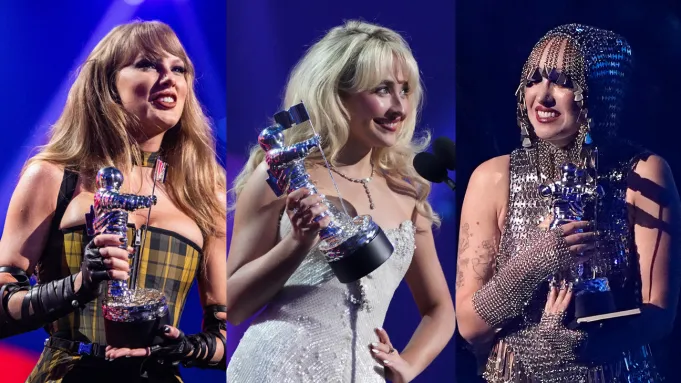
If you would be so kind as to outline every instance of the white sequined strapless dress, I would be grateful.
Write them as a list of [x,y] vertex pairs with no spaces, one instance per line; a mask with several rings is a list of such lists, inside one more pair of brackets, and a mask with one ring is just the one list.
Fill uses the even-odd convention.
[[[383,326],[385,316],[394,293],[404,276],[411,262],[415,248],[414,239],[415,229],[411,221],[405,221],[397,228],[384,230],[395,249],[394,253],[384,264],[369,275],[354,283],[342,284],[336,278],[319,251],[311,251],[283,287],[246,331],[231,359],[227,371],[227,382],[232,383],[362,383],[385,382],[383,368],[371,355],[369,344],[378,341],[374,329]],[[285,214],[281,222],[280,237],[286,235],[291,229],[289,219]]]

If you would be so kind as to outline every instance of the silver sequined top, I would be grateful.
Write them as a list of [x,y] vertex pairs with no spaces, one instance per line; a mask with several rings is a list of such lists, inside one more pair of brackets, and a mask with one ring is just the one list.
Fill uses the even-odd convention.
[[[300,383],[360,383],[385,382],[383,368],[371,355],[369,345],[378,340],[374,329],[382,326],[392,297],[411,263],[415,247],[414,237],[415,229],[411,221],[405,221],[397,228],[384,230],[395,249],[393,255],[382,265],[369,275],[354,283],[342,284],[336,279],[321,252],[314,250],[309,253],[278,294],[271,300],[266,308],[254,321],[244,335],[228,366],[227,375],[229,383]],[[280,238],[291,230],[289,218],[284,214],[281,221]]]
[[[538,376],[550,376],[540,381],[593,382],[655,382],[652,360],[647,346],[624,353],[621,360],[605,366],[553,365],[550,359],[550,351],[546,350],[546,360],[538,360],[536,347],[541,347],[533,340],[546,302],[548,282],[539,287],[524,310],[523,316],[503,329],[489,358],[484,376],[491,382],[535,382]],[[607,159],[599,164],[600,173],[597,182],[605,188],[605,196],[600,200],[597,212],[597,229],[602,232],[598,246],[600,256],[594,262],[600,272],[598,276],[604,276],[608,278],[618,309],[623,310],[638,307],[641,303],[641,284],[634,244],[633,229],[629,222],[626,204],[627,177],[634,165],[645,153],[633,147],[623,146],[616,151],[601,151],[601,157]],[[536,158],[533,150],[518,149],[511,154],[510,167],[510,190],[508,208],[497,260],[497,270],[501,270],[512,256],[522,251],[528,242],[528,235],[550,211],[550,201],[541,197],[538,192],[539,182],[535,164]],[[565,379],[556,379],[562,375]]]

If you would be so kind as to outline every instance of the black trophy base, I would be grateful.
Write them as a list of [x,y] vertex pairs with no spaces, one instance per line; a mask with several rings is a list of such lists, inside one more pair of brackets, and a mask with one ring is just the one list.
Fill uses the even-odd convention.
[[605,323],[616,322],[618,319],[640,314],[640,309],[621,310],[617,310],[612,293],[611,291],[586,293],[576,296],[574,300],[574,320],[567,326],[572,329],[578,329],[576,328],[586,329],[594,326],[599,327]]
[[338,279],[342,283],[350,283],[358,280],[366,276],[375,270],[391,257],[394,248],[383,231],[379,228],[376,236],[369,242],[352,253],[347,255],[336,261],[328,262],[331,268]]
[[608,290],[609,291],[590,292],[586,292],[579,294],[575,297],[575,318],[577,319],[601,315],[613,312],[617,310],[612,292]]
[[104,323],[107,345],[118,348],[143,348],[160,344],[166,339],[163,335],[162,327],[170,323],[169,316],[167,312],[164,316],[152,320],[137,322],[120,322],[104,319]]

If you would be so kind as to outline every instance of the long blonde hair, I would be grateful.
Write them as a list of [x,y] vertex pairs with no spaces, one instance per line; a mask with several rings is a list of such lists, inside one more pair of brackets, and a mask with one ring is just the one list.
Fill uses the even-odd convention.
[[[333,28],[319,41],[312,46],[294,68],[288,80],[283,108],[287,108],[303,100],[315,128],[322,138],[322,148],[327,158],[334,164],[349,135],[349,114],[342,101],[343,94],[354,93],[374,88],[383,80],[380,76],[394,71],[400,65],[410,85],[409,95],[413,110],[407,111],[407,116],[397,136],[396,144],[390,147],[373,149],[372,156],[374,163],[387,179],[390,188],[415,197],[417,212],[431,220],[435,225],[439,225],[439,218],[427,200],[430,190],[430,183],[418,175],[412,165],[414,155],[426,147],[430,138],[428,134],[420,140],[413,140],[416,123],[422,105],[423,91],[418,66],[406,41],[397,33],[384,27],[359,21],[348,21],[344,25]],[[237,198],[253,171],[264,160],[264,151],[258,146],[253,146],[247,163],[235,180],[232,191]],[[302,141],[310,137],[312,132],[290,128],[284,133],[287,144]],[[320,161],[322,153],[314,152],[308,158],[308,163]]]
[[114,28],[99,42],[79,69],[76,79],[69,92],[63,112],[51,128],[47,144],[38,148],[38,153],[26,162],[24,170],[34,163],[40,161],[47,161],[78,172],[86,188],[93,191],[96,172],[102,167],[115,166],[125,171],[130,171],[134,163],[141,163],[141,152],[135,138],[140,128],[139,120],[120,105],[115,84],[117,73],[123,68],[133,63],[139,54],[143,53],[155,59],[163,57],[167,52],[181,59],[186,66],[186,78],[188,90],[183,112],[178,125],[166,132],[161,145],[161,153],[169,168],[165,188],[174,204],[197,223],[205,239],[225,235],[220,219],[225,219],[226,208],[217,195],[226,191],[225,170],[216,162],[215,141],[211,131],[211,126],[194,92],[195,71],[192,63],[175,33],[168,25],[157,21],[134,21]]

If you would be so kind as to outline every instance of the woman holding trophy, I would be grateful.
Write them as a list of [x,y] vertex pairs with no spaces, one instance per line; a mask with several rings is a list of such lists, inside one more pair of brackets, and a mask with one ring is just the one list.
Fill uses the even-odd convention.
[[481,164],[472,175],[462,208],[456,291],[459,331],[479,355],[488,355],[483,376],[490,382],[660,382],[648,344],[670,333],[675,316],[681,279],[679,268],[681,205],[670,169],[663,159],[614,136],[620,123],[625,87],[632,65],[631,47],[616,33],[572,23],[552,29],[535,46],[523,69],[517,93],[517,115],[522,137],[522,148]]
[[[415,153],[426,145],[414,143],[413,137],[422,95],[418,66],[406,42],[396,32],[373,24],[351,21],[333,29],[309,49],[290,75],[284,101],[285,110],[275,115],[276,124],[264,130],[235,184],[236,200],[233,237],[228,258],[228,321],[238,324],[264,308],[247,330],[228,366],[227,380],[237,382],[382,382],[387,377],[395,382],[409,382],[425,369],[450,340],[454,330],[454,308],[434,247],[431,226],[439,222],[427,201],[430,185],[416,174],[411,163]],[[407,347],[400,352],[394,348],[387,333],[381,329],[392,295],[403,278],[407,281],[423,319]]]
[[[225,204],[226,188],[224,170],[217,164],[211,129],[194,93],[194,68],[178,38],[168,25],[158,22],[135,22],[118,26],[100,41],[82,66],[71,89],[63,113],[52,128],[48,143],[26,164],[10,204],[0,247],[0,335],[7,336],[44,327],[51,335],[28,382],[136,381],[180,381],[177,363],[204,368],[225,368],[225,256],[226,249]],[[187,336],[176,327],[193,279],[198,279],[204,311],[203,332]],[[148,328],[149,344],[123,343],[125,332],[115,331],[115,325],[138,331],[132,310],[157,326]],[[135,297],[128,307],[114,307],[109,303],[114,287],[121,287],[126,296]],[[116,310],[130,314],[125,322],[117,322]],[[27,280],[35,272],[39,283],[32,287]],[[96,220],[90,213],[94,201]],[[157,312],[144,311],[152,306]]]

